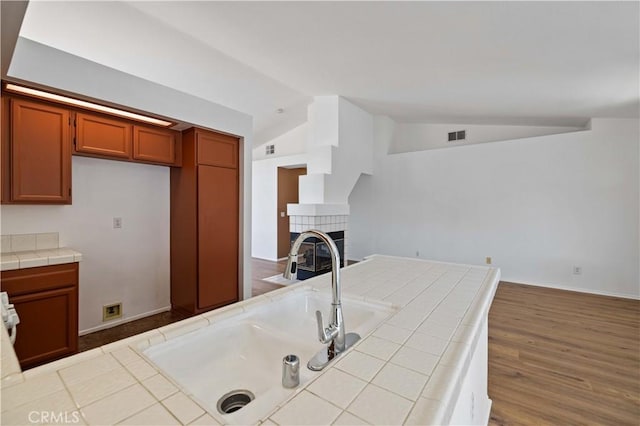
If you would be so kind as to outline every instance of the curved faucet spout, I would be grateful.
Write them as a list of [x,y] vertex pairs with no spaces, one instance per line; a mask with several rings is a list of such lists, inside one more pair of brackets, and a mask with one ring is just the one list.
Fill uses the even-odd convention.
[[337,247],[332,239],[322,231],[314,230],[309,230],[300,234],[293,243],[289,254],[286,268],[283,274],[285,278],[290,279],[297,270],[298,252],[303,241],[311,237],[316,237],[326,244],[331,255],[332,275],[332,293],[331,316],[329,325],[325,328],[321,312],[316,310],[318,338],[323,344],[329,344],[329,346],[317,353],[308,363],[308,368],[315,371],[321,370],[332,360],[361,338],[357,333],[345,333],[345,329],[342,310],[341,299],[340,272],[340,256]]
[[300,234],[293,243],[288,256],[288,261],[283,276],[287,279],[292,279],[293,275],[297,272],[298,252],[302,243],[308,238],[315,237],[319,239],[326,244],[329,250],[331,258],[332,274],[332,305],[339,305],[341,302],[340,271],[340,257],[338,249],[332,238],[322,231],[316,230],[309,230]]

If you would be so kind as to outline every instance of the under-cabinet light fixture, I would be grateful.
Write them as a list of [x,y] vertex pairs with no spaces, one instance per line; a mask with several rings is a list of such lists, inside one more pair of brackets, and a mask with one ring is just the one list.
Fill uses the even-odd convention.
[[51,100],[57,102],[106,113],[159,126],[168,127],[174,125],[174,123],[159,119],[106,106],[65,96],[26,87],[9,83],[4,87],[9,91]]

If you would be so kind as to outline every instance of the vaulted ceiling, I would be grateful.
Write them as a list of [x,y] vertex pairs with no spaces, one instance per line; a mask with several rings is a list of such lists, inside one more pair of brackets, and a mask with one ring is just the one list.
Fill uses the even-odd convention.
[[303,121],[311,96],[339,94],[375,114],[384,114],[403,122],[448,122],[512,124],[579,125],[590,117],[639,117],[640,10],[638,2],[216,2],[30,2],[19,36],[252,115],[254,119],[255,143],[261,143]]

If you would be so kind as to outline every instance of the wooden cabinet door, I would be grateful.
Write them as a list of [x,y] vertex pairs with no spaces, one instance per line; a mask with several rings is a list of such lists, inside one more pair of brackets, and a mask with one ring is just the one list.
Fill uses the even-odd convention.
[[211,132],[197,131],[196,135],[197,139],[197,148],[198,164],[234,168],[238,168],[238,147],[239,143],[238,138],[226,135]]
[[14,348],[22,368],[28,368],[66,356],[77,352],[78,332],[78,263],[73,263],[6,271],[1,272],[2,290],[8,293],[10,303],[14,304],[20,319],[17,329],[17,336]]
[[20,99],[11,99],[11,130],[10,141],[11,163],[11,200],[19,202],[71,203],[71,159],[70,136],[70,115],[68,110],[51,106],[47,104],[31,102]]
[[138,126],[133,126],[133,159],[168,164],[176,164],[176,136],[174,132],[168,130],[154,129]]
[[198,308],[202,309],[238,301],[238,240],[239,236],[238,229],[239,218],[238,201],[238,173],[237,169],[199,165],[198,170]]
[[76,134],[75,151],[79,153],[84,153],[93,155],[122,158],[131,159],[132,135],[132,127],[129,123],[118,120],[113,120],[105,117],[83,113],[77,113],[76,120]]
[[77,307],[76,290],[72,287],[58,289],[13,297],[11,300],[20,318],[16,342],[14,347],[22,368],[33,366],[68,355],[74,354],[77,350]]

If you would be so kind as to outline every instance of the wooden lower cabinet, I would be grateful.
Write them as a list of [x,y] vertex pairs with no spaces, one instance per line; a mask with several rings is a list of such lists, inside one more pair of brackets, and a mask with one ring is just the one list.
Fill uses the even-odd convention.
[[[239,142],[238,138],[198,129],[189,129],[182,134],[182,168],[171,168],[171,302],[174,309],[194,313],[199,313],[238,301],[240,296],[239,287],[239,173],[237,160],[229,161],[238,158]],[[223,154],[217,166],[211,165],[221,152]],[[205,153],[205,161],[200,157]]]
[[60,265],[29,268],[2,272],[0,288],[8,293],[10,303],[13,303],[20,318],[20,323],[17,327],[17,335],[14,348],[22,369],[34,367],[76,353],[78,345],[78,262]]

